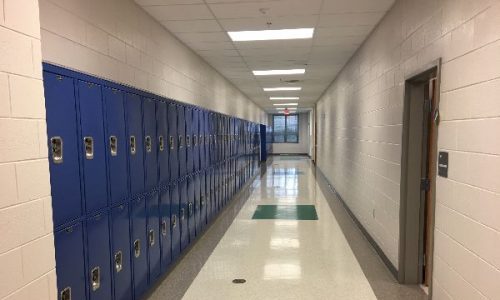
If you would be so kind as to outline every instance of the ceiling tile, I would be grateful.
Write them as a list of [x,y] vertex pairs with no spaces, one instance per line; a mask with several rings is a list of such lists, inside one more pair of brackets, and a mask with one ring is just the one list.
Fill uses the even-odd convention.
[[[315,27],[318,20],[318,15],[305,15],[303,16],[295,16],[273,17],[242,18],[232,19],[220,19],[221,26],[228,31],[243,31],[277,29],[300,28],[306,28]],[[269,21],[272,24],[268,24]]]
[[295,16],[319,14],[321,4],[321,0],[278,0],[280,1],[258,2],[230,3],[216,4],[208,4],[217,18],[222,19],[249,18],[269,17],[286,16]]
[[219,32],[223,30],[219,25],[216,20],[184,20],[182,21],[168,21],[162,22],[162,26],[163,25],[168,28],[171,32],[175,33],[179,33],[212,32]]
[[225,32],[214,32],[202,33],[198,33],[192,32],[194,33],[178,33],[177,36],[178,38],[187,43],[206,42],[230,42],[230,40],[228,36]]
[[204,3],[203,0],[136,0],[136,3],[142,6],[162,5],[166,5],[185,4],[200,4]]
[[323,14],[347,13],[372,12],[384,12],[388,10],[393,4],[394,0],[336,0],[329,0],[324,2],[321,12]]
[[373,26],[377,24],[380,20],[384,14],[383,12],[371,12],[367,13],[356,13],[334,14],[324,14],[320,15],[319,20],[317,27],[329,27],[352,26],[363,26],[361,25]]
[[161,22],[163,21],[182,20],[190,20],[209,19],[213,19],[213,16],[207,6],[203,4],[195,4],[193,5],[178,5],[156,6],[144,6],[145,10],[156,19]]

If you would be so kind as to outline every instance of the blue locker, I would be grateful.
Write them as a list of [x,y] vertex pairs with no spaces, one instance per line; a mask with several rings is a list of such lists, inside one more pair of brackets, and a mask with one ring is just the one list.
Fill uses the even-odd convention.
[[145,178],[144,167],[143,137],[142,118],[142,102],[140,97],[135,94],[128,93],[125,95],[126,105],[127,128],[129,160],[130,182],[130,186],[131,194],[134,195],[144,192],[144,176]]
[[202,218],[202,210],[204,206],[204,204],[202,207],[201,190],[201,182],[202,172],[197,172],[194,177],[194,193],[195,219],[196,235],[198,236],[202,231],[204,227],[203,225]]
[[196,236],[196,223],[195,200],[195,180],[193,175],[189,175],[187,179],[187,193],[188,199],[187,197],[188,204],[187,208],[188,208],[187,214],[188,218],[188,224],[189,238],[190,242],[194,241],[194,240]]
[[185,115],[186,133],[185,137],[186,143],[186,174],[190,174],[193,172],[194,168],[194,164],[193,149],[194,149],[193,138],[194,131],[193,127],[193,109],[190,107],[185,107]]
[[122,203],[126,200],[128,195],[127,158],[127,147],[125,123],[124,96],[123,92],[116,89],[105,87],[103,91],[105,101],[106,125],[106,148],[109,177],[110,200],[112,205]]
[[147,237],[146,230],[147,232],[146,221],[146,206],[144,197],[139,197],[131,202],[131,219],[132,223],[131,244],[131,250],[133,265],[133,279],[135,299],[139,299],[146,291],[148,287],[148,267],[147,244]]
[[98,299],[107,300],[111,299],[112,291],[110,266],[111,262],[110,255],[109,225],[108,214],[107,212],[103,212],[89,218],[88,217],[86,226],[87,230],[87,241],[88,277],[89,299],[93,300]]
[[180,222],[180,233],[181,233],[180,237],[181,250],[184,250],[188,246],[189,242],[189,238],[188,215],[188,193],[187,180],[188,179],[184,178],[179,181],[180,206],[180,212],[179,210],[180,218],[179,216]]
[[73,79],[44,71],[44,82],[45,96],[49,153],[50,178],[52,199],[53,215],[53,221],[55,227],[80,217],[83,213],[80,179],[78,135],[75,91]]
[[195,172],[199,171],[200,167],[200,136],[199,119],[199,115],[200,111],[197,109],[193,109],[192,127],[193,143],[193,150],[192,148],[193,156],[193,168],[194,172]]
[[216,214],[217,210],[216,188],[215,183],[215,166],[214,166],[210,168],[210,173],[209,171],[210,177],[209,183],[210,187],[210,200],[211,204],[210,215],[210,219],[213,219]]
[[159,183],[163,185],[168,183],[170,179],[169,160],[169,154],[168,139],[169,135],[168,128],[168,121],[167,117],[168,111],[168,107],[166,102],[161,101],[157,103],[157,123],[158,145],[158,155],[159,177]]
[[172,182],[178,179],[179,177],[178,146],[178,142],[177,109],[177,105],[173,103],[168,103],[168,127],[169,137],[168,141],[169,153],[170,180]]
[[145,98],[143,100],[143,112],[144,134],[144,141],[143,143],[145,151],[145,162],[146,170],[145,185],[146,191],[149,191],[157,186],[158,182],[158,162],[156,142],[157,138],[156,121],[156,104],[153,99]]
[[83,231],[83,227],[81,223],[78,223],[71,226],[55,232],[54,236],[57,280],[58,299],[86,299],[86,286],[84,254]]
[[170,197],[171,219],[171,254],[172,260],[175,260],[179,255],[181,251],[181,235],[180,212],[180,196],[179,181],[172,183],[170,190]]
[[148,230],[147,234],[149,263],[149,282],[152,283],[158,278],[161,273],[161,253],[159,237],[160,224],[159,219],[160,215],[159,208],[159,195],[156,191],[147,196],[146,203],[148,209],[147,211],[148,215],[148,223],[147,221]]
[[106,166],[103,116],[102,97],[101,87],[95,84],[82,81],[78,81],[78,88],[80,115],[80,119],[82,142],[82,152],[85,206],[88,213],[106,207],[108,203]]
[[206,165],[206,135],[205,116],[205,112],[199,109],[198,113],[199,135],[199,150],[198,148],[200,160],[199,161],[199,168],[200,170],[204,170],[207,166]]
[[112,209],[111,215],[112,219],[112,260],[113,264],[112,268],[113,272],[114,299],[119,300],[133,300],[132,277],[131,259],[130,250],[130,216],[128,204],[122,204]]
[[171,213],[170,190],[166,189],[161,192],[160,197],[160,236],[161,258],[161,271],[162,273],[166,272],[172,260],[172,237],[170,223],[171,225]]
[[178,142],[178,149],[179,173],[179,177],[184,177],[187,173],[187,162],[186,141],[185,143],[186,135],[185,109],[185,107],[179,104],[177,107],[177,120]]
[[209,197],[207,191],[206,179],[207,177],[207,171],[204,170],[200,172],[199,183],[200,181],[199,189],[201,190],[199,191],[200,197],[200,222],[201,232],[206,227],[207,221],[207,209],[209,206]]

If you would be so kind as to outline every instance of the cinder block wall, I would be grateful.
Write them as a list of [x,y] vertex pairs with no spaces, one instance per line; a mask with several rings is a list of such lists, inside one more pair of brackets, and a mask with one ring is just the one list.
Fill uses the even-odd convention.
[[132,0],[40,0],[40,10],[43,60],[104,78],[185,102],[195,104],[209,109],[261,123],[267,123],[267,118],[265,112],[191,50],[179,41]]
[[450,152],[449,179],[437,178],[437,193],[434,266],[434,299],[498,299],[500,292],[500,115],[500,0],[399,0],[330,86],[317,105],[318,127],[318,165],[339,192],[354,213],[397,268],[398,260],[402,125],[404,86],[404,79],[435,59],[442,58],[441,115],[438,143],[439,149]]
[[56,299],[56,284],[50,188],[46,141],[45,109],[41,68],[40,29],[38,0],[0,0],[0,236],[0,299]]

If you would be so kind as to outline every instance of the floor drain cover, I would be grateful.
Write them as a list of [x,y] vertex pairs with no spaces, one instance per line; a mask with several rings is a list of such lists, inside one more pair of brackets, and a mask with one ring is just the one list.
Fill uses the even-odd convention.
[[236,284],[241,284],[246,283],[246,280],[244,279],[234,279],[232,282]]

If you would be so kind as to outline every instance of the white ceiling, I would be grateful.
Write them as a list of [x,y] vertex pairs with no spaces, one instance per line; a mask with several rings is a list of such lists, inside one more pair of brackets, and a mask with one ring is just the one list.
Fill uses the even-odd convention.
[[[391,6],[395,0],[135,0],[140,6],[233,83],[250,98],[269,112],[273,111],[273,103],[288,102],[291,101],[270,101],[269,96],[300,96],[299,108],[311,108],[344,65]],[[269,41],[232,42],[226,31],[278,29],[315,27],[314,39]],[[271,76],[254,76],[251,71],[261,69],[288,69],[291,68],[305,68],[307,72],[303,75]],[[273,92],[264,92],[262,87],[277,87],[280,86],[301,86],[303,91]],[[283,80],[301,80],[295,84],[286,84]]]

